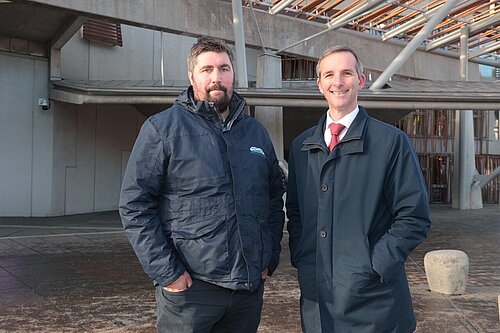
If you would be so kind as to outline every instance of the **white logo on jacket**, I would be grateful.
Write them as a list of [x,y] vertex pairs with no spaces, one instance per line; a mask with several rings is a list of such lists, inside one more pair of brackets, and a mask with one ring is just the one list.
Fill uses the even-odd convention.
[[261,156],[266,157],[266,156],[262,148],[252,146],[251,148],[250,146],[250,152],[253,154]]

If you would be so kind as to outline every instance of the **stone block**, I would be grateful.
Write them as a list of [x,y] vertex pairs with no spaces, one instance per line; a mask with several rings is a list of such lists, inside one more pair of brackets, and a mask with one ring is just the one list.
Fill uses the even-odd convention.
[[432,291],[450,295],[457,295],[465,293],[469,267],[469,263],[468,256],[463,251],[455,250],[435,250],[427,253],[424,258],[424,265],[429,289]]

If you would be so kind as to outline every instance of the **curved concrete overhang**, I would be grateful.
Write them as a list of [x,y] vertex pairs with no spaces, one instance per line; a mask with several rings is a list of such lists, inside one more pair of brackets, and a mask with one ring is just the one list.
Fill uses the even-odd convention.
[[[486,82],[469,82],[431,81],[419,80],[421,81],[391,81],[383,89],[370,91],[366,87],[359,92],[359,103],[367,108],[394,110],[436,109],[477,110],[497,110],[500,106],[500,81]],[[51,82],[50,98],[55,101],[74,104],[92,104],[169,105],[174,103],[176,98],[186,86],[173,86],[171,82],[163,85],[158,81],[78,81],[60,80]],[[266,106],[327,108],[327,104],[324,98],[315,87],[309,84],[302,87],[295,87],[278,89],[256,88],[236,89],[246,100],[249,106]]]

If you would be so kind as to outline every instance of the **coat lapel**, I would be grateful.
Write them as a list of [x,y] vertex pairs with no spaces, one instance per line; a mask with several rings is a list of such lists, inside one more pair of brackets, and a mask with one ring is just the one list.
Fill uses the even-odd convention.
[[315,149],[319,149],[328,154],[328,149],[324,140],[323,130],[326,118],[326,112],[320,119],[316,127],[315,128],[314,133],[303,141],[303,145],[301,149],[303,151],[309,151]]
[[[345,136],[337,145],[332,154],[328,159],[334,159],[345,155],[359,153],[363,152],[364,133],[366,125],[366,121],[368,116],[364,108],[360,106],[358,114],[349,128]],[[320,119],[312,135],[304,140],[301,150],[304,151],[310,151],[318,148],[328,154],[328,149],[324,140],[324,135],[323,130],[326,119],[326,112]]]
[[364,108],[360,106],[358,114],[349,128],[346,134],[342,140],[337,144],[336,148],[333,153],[333,158],[335,158],[350,154],[361,153],[363,152],[364,134],[368,115],[367,114]]

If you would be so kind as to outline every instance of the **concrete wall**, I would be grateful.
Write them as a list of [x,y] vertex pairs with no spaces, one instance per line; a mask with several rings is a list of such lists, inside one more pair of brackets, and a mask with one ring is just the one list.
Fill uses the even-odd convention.
[[84,213],[116,209],[123,174],[129,154],[141,125],[146,118],[131,106],[115,105],[91,105],[77,106],[61,103],[54,103],[55,125],[58,129],[54,137],[54,158],[53,181],[54,190],[53,215],[60,215]]
[[50,204],[51,187],[50,180],[50,171],[52,167],[52,160],[50,150],[52,143],[50,134],[53,130],[52,115],[38,107],[38,98],[48,98],[48,63],[46,59],[23,56],[16,56],[6,53],[0,53],[0,190],[0,216],[29,216],[46,212]]
[[133,107],[122,105],[88,105],[80,106],[51,101],[51,108],[45,111],[38,107],[38,98],[48,98],[48,61],[42,58],[28,57],[5,53],[0,53],[0,154],[0,216],[48,216],[83,213],[116,209],[123,173],[129,154],[141,125],[146,118]]
[[[64,0],[36,0],[32,2],[63,8],[69,11],[76,11],[99,17],[112,17],[134,25],[190,36],[208,35],[234,41],[234,34],[232,22],[232,3],[214,0],[196,1],[174,0],[111,0],[107,1],[95,0],[82,1]],[[305,43],[300,44],[285,51],[293,54],[317,59],[326,47],[337,44],[347,44],[357,50],[366,67],[378,71],[383,71],[404,47],[401,43],[390,41],[381,44],[380,37],[343,29],[339,29],[322,35]],[[255,19],[249,7],[243,7],[243,21],[245,25],[245,40],[247,45],[256,49],[261,47],[257,26],[259,27],[265,47],[274,50],[278,50],[303,39],[325,30],[326,26],[319,23],[277,15],[271,15],[263,11],[254,11]],[[441,80],[460,80],[458,55],[451,53],[436,54],[417,50],[414,54],[400,69],[397,74],[405,76]],[[469,63],[469,80],[479,80],[479,64]]]
[[[96,42],[90,42],[81,38],[79,33],[75,34],[61,50],[61,74],[64,79],[85,80],[161,80],[161,32],[126,25],[122,25],[123,47],[110,46]],[[180,57],[179,54],[186,54],[194,42],[194,38],[163,33],[164,63],[164,70],[165,80],[176,80],[183,79],[187,81],[187,67],[185,57]]]
[[[90,42],[81,38],[79,33],[75,34],[61,50],[61,75],[63,79],[80,80],[162,80],[161,66],[162,55],[161,50],[163,45],[163,75],[165,81],[175,81],[180,84],[189,84],[187,73],[187,55],[192,45],[196,42],[196,38],[176,34],[161,32],[122,24],[123,47],[109,46],[96,42]],[[262,51],[254,49],[247,49],[246,52],[248,80],[256,81],[257,57]]]

